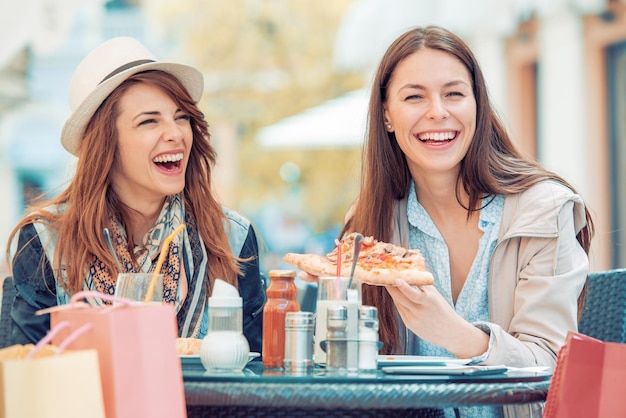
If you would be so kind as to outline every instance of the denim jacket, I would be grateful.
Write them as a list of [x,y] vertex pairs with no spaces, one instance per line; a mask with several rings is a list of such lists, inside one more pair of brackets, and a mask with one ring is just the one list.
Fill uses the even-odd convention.
[[[13,261],[12,272],[17,291],[11,314],[13,320],[11,336],[12,344],[36,343],[46,334],[50,326],[49,315],[35,315],[35,311],[67,302],[68,298],[61,286],[57,285],[51,266],[49,255],[44,253],[40,238],[34,225],[30,224],[23,227],[19,233],[17,254]],[[262,346],[262,311],[265,300],[265,287],[259,269],[259,251],[257,237],[253,227],[249,221],[234,211],[224,208],[224,212],[228,221],[226,229],[233,254],[249,261],[242,263],[242,273],[238,278],[238,288],[243,301],[243,330],[252,351],[261,352]],[[205,310],[201,326],[205,331],[208,320],[208,304]]]

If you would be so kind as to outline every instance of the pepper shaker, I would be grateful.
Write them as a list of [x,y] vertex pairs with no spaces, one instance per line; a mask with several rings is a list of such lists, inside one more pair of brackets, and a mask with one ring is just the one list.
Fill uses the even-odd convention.
[[342,374],[347,372],[348,359],[347,352],[347,307],[340,305],[333,305],[328,307],[327,316],[326,354],[327,355],[326,364],[326,372]]
[[312,370],[313,338],[314,316],[312,312],[297,311],[299,312],[287,312],[285,319],[285,346],[284,365],[285,373],[294,375],[309,374]]

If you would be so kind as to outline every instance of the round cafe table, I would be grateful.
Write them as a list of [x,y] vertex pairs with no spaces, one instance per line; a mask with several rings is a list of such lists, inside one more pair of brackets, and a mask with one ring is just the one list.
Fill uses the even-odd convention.
[[312,374],[303,376],[290,376],[280,371],[265,371],[260,361],[251,361],[241,374],[210,374],[206,372],[198,359],[183,360],[183,377],[189,418],[225,416],[236,417],[289,417],[371,417],[398,416],[430,417],[443,416],[439,409],[483,405],[519,405],[545,401],[551,375],[547,373],[516,371],[498,374],[477,376],[427,375],[390,375],[379,370],[372,373],[347,376],[328,376],[321,370],[315,370]]

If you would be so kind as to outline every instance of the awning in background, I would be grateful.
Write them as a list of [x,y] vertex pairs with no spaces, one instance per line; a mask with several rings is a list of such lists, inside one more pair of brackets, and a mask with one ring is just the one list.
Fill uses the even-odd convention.
[[[348,11],[342,21],[338,31],[334,54],[334,65],[338,70],[360,71],[372,73],[385,50],[395,37],[410,27],[421,24],[440,24],[463,33],[474,31],[508,32],[514,27],[515,5],[518,0],[477,0],[471,3],[464,0],[444,0],[437,2],[426,0],[357,0]],[[273,125],[261,129],[257,134],[258,145],[268,148],[331,148],[360,146],[363,142],[366,128],[369,88],[352,92],[282,120]],[[494,21],[493,15],[500,17]]]
[[363,143],[367,124],[367,118],[369,95],[369,89],[356,90],[290,117],[284,119],[275,124],[260,129],[257,134],[256,139],[260,146],[268,148],[325,148],[358,147]]

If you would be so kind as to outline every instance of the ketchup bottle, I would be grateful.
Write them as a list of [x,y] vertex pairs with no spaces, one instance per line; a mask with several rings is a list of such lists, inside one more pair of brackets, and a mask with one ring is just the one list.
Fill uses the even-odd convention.
[[268,288],[266,289],[267,299],[263,312],[263,330],[262,359],[264,368],[282,368],[284,359],[285,347],[285,320],[287,312],[295,312],[301,310],[297,298],[297,288],[294,281],[296,273],[290,270],[272,270],[268,273],[270,281]]

